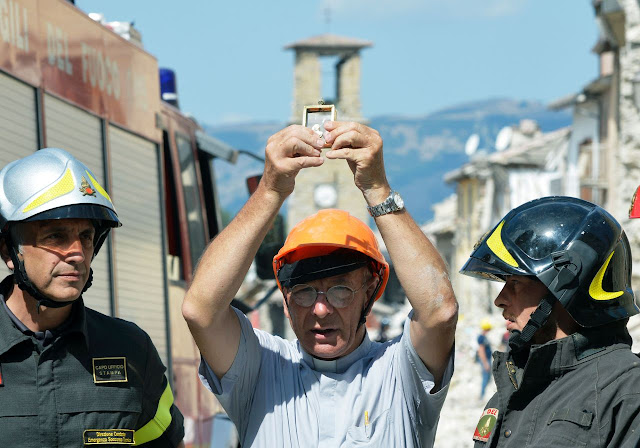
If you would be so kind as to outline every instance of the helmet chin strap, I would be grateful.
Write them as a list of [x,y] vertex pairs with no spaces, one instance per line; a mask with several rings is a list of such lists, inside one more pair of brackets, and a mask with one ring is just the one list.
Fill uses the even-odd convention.
[[552,293],[548,293],[540,302],[538,306],[521,332],[517,330],[513,331],[512,335],[509,340],[509,346],[512,352],[519,352],[529,347],[532,339],[534,335],[547,321],[552,312],[553,306],[557,299]]
[[[43,306],[50,308],[60,308],[68,306],[72,304],[82,297],[82,293],[76,299],[68,301],[55,301],[45,296],[42,292],[38,290],[28,277],[23,261],[19,259],[17,250],[14,244],[9,244],[9,253],[14,265],[13,275],[16,282],[20,289],[26,292],[34,298],[37,302],[37,311],[40,312],[40,308]],[[92,271],[90,268],[90,274],[82,292],[83,293],[91,286],[92,280]]]
[[380,271],[377,276],[379,280],[374,291],[369,300],[368,304],[362,312],[356,330],[357,331],[359,330],[360,326],[366,323],[366,319],[371,310],[373,305],[375,301],[375,298],[382,284],[382,276]]

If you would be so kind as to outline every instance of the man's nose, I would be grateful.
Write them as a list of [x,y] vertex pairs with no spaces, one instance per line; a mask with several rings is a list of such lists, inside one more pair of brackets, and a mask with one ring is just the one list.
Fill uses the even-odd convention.
[[70,240],[66,248],[64,248],[63,252],[66,260],[72,260],[77,262],[81,262],[85,259],[84,248],[80,237],[75,237]]
[[508,302],[508,298],[507,285],[505,285],[500,292],[494,301],[495,306],[503,308],[507,306]]
[[316,300],[313,305],[313,312],[317,317],[322,318],[332,313],[334,309],[332,305],[330,304],[328,300],[325,292],[319,291],[318,290]]

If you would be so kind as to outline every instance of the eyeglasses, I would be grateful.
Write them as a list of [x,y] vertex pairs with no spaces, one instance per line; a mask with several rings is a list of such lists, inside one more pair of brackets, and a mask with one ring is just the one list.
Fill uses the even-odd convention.
[[330,287],[326,292],[316,290],[313,286],[306,284],[298,284],[289,290],[289,297],[295,301],[298,306],[305,307],[309,307],[315,303],[319,294],[324,294],[328,302],[335,308],[344,308],[350,305],[356,293],[360,290],[371,280],[367,279],[357,290],[344,285],[338,285]]

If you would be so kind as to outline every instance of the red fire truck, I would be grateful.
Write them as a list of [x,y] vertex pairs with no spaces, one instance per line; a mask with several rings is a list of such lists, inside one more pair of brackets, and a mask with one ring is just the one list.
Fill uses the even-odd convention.
[[181,303],[195,263],[209,240],[219,232],[221,225],[213,168],[214,159],[232,161],[238,153],[203,133],[196,121],[183,115],[179,109],[161,100],[157,61],[152,55],[91,19],[72,4],[61,0],[0,0],[0,166],[44,147],[60,147],[75,155],[90,167],[109,191],[124,226],[114,232],[93,264],[95,282],[83,298],[88,306],[106,314],[134,321],[149,333],[168,368],[177,404],[185,416],[187,446],[208,446],[212,416],[220,409],[214,397],[201,386],[197,377],[199,353],[181,316]]

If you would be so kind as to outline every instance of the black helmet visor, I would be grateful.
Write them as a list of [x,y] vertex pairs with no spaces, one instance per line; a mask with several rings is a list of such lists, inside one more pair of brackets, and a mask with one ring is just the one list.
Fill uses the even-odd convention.
[[74,204],[52,209],[35,215],[25,220],[24,222],[44,220],[67,219],[87,219],[93,221],[98,221],[101,225],[111,227],[120,227],[121,224],[116,214],[111,210],[103,206],[90,204]]
[[568,213],[567,207],[581,207],[577,205],[573,205],[548,203],[532,207],[517,214],[505,223],[503,233],[508,234],[511,241],[523,252],[533,260],[541,260],[565,245],[575,233],[584,218],[584,214]]
[[504,282],[506,276],[511,274],[489,263],[483,261],[474,257],[470,257],[460,271],[460,273],[470,276],[483,279],[495,281]]

